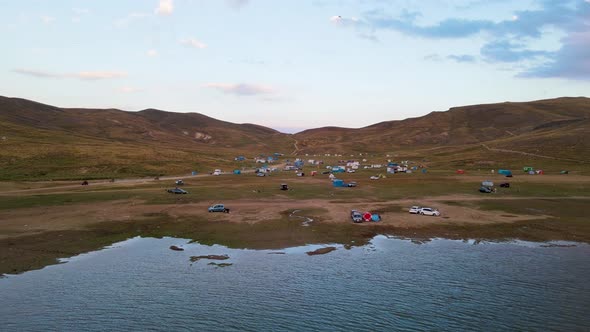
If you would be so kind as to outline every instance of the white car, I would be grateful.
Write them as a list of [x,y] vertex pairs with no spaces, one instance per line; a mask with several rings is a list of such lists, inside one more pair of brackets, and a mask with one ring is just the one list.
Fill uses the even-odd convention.
[[436,209],[432,208],[421,208],[419,214],[423,215],[436,216],[440,216],[440,212]]
[[378,180],[381,178],[378,176],[371,176],[370,179],[373,180]]
[[419,214],[421,209],[423,209],[419,206],[413,206],[409,209],[409,213],[414,214]]

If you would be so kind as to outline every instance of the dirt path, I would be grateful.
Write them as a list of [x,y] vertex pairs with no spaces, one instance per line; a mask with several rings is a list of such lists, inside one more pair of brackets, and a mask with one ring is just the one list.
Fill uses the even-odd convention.
[[[435,224],[479,224],[506,223],[545,218],[538,215],[518,215],[495,211],[480,210],[474,207],[459,206],[445,203],[456,201],[471,201],[482,200],[481,196],[457,195],[436,197],[428,197],[417,200],[396,200],[381,202],[359,200],[355,202],[335,203],[325,199],[295,200],[283,198],[266,199],[262,200],[250,199],[228,200],[223,202],[232,210],[230,214],[207,212],[207,207],[214,202],[189,203],[180,205],[176,204],[147,205],[137,200],[126,200],[63,206],[53,206],[0,211],[0,239],[59,230],[79,230],[93,224],[109,221],[125,222],[144,219],[155,214],[169,215],[171,218],[194,217],[198,216],[214,222],[224,221],[251,224],[280,219],[283,212],[294,210],[303,210],[299,215],[306,216],[305,211],[314,211],[312,218],[318,218],[325,223],[350,223],[350,209],[362,211],[382,211],[382,222],[378,224],[399,227],[424,227]],[[430,206],[440,209],[442,217],[433,217],[409,214],[406,209],[412,205]],[[485,199],[536,199],[533,197],[487,197]],[[392,207],[403,206],[402,211],[390,212]],[[567,199],[582,199],[590,201],[590,197],[571,197]],[[376,225],[371,222],[363,225]],[[549,196],[541,199],[551,199]]]
[[536,154],[519,151],[510,150],[506,149],[491,148],[485,144],[480,144],[485,148],[490,151],[508,153],[512,153],[519,154],[527,156],[531,156],[541,158],[565,161],[577,162],[586,163],[587,161],[571,159],[564,158],[560,158],[548,156]]

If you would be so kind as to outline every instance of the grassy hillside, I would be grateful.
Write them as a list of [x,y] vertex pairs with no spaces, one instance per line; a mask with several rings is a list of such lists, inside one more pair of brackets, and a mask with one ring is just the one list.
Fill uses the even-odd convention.
[[330,127],[309,130],[293,135],[282,134],[272,129],[252,124],[237,124],[221,121],[196,113],[175,113],[152,109],[135,112],[129,112],[113,109],[85,109],[61,108],[17,98],[0,97],[0,180],[26,180],[116,178],[173,174],[186,174],[193,170],[208,172],[215,168],[229,169],[254,166],[253,161],[235,162],[234,157],[241,154],[249,158],[262,154],[277,152],[289,154],[297,148],[296,155],[314,154],[373,155],[373,162],[383,162],[388,154],[394,160],[414,160],[432,167],[451,169],[457,167],[476,169],[482,168],[519,167],[525,164],[554,169],[573,168],[585,169],[590,163],[590,98],[562,98],[522,103],[504,103],[458,107],[445,112],[433,112],[425,116],[398,121],[388,121],[357,129]]

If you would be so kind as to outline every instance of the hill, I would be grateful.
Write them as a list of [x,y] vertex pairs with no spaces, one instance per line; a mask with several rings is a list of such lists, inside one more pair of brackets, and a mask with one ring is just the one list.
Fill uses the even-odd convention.
[[428,160],[435,166],[470,167],[518,164],[540,160],[554,164],[590,163],[590,98],[561,98],[519,103],[512,102],[456,107],[444,112],[433,112],[425,116],[398,121],[388,121],[357,129],[329,127],[307,130],[293,135],[283,134],[275,130],[254,124],[236,124],[219,120],[196,113],[177,113],[151,109],[135,112],[107,109],[61,108],[23,99],[0,97],[0,179],[62,179],[152,176],[160,174],[183,174],[194,169],[207,172],[218,167],[230,169],[249,165],[232,161],[237,154],[249,157],[276,152],[288,153],[295,149],[297,155],[366,153],[397,158]]
[[271,153],[292,150],[292,140],[289,136],[272,129],[252,124],[235,124],[214,119],[198,113],[177,113],[148,109],[138,112],[129,112],[113,109],[86,109],[60,108],[23,99],[0,97],[0,126],[1,138],[0,165],[3,170],[1,177],[5,179],[34,178],[79,178],[141,176],[184,173],[191,169],[207,170],[217,166],[234,167],[233,159],[237,154],[253,157],[261,153]]
[[417,150],[461,148],[485,145],[493,149],[528,151],[529,153],[546,154],[551,157],[590,161],[590,98],[578,98],[561,98],[519,103],[508,102],[504,103],[456,107],[444,112],[433,112],[425,116],[398,121],[388,121],[357,129],[339,128],[331,127],[308,130],[294,135],[302,152],[312,153],[324,151],[339,153],[344,151],[363,152],[393,152],[401,150]]

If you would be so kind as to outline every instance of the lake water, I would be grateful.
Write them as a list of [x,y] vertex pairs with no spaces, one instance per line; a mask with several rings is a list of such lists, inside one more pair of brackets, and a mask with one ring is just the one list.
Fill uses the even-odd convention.
[[[0,279],[0,330],[9,331],[346,331],[502,330],[590,331],[590,245],[578,244],[574,247],[544,247],[539,243],[518,242],[504,243],[480,243],[445,240],[435,240],[423,244],[377,236],[369,245],[348,250],[342,248],[325,255],[309,256],[304,253],[322,246],[307,246],[274,251],[237,250],[219,246],[205,246],[180,239],[134,238],[102,250],[68,259],[67,263]],[[189,256],[228,253],[231,266],[215,267],[206,259],[191,264]],[[169,245],[182,245],[186,251],[171,251]]]

